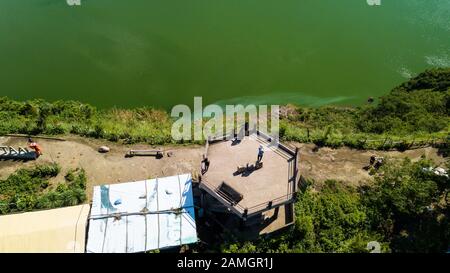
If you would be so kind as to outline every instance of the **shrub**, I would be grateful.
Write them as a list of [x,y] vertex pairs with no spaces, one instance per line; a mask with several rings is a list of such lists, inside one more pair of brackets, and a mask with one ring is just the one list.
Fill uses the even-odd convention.
[[49,187],[49,183],[48,178],[55,177],[60,173],[60,167],[56,164],[47,164],[45,165],[38,165],[30,169],[19,169],[4,180],[0,181],[0,192],[2,193],[0,203],[0,214],[6,214],[11,212],[24,211],[30,211],[34,209],[45,209],[76,205],[82,203],[86,200],[86,196],[85,192],[86,186],[86,176],[84,170],[78,169],[69,171],[65,176],[65,181],[54,188]]
[[396,252],[441,252],[446,251],[450,242],[450,238],[447,232],[450,228],[449,223],[450,216],[448,200],[443,202],[450,187],[448,178],[436,175],[432,172],[428,172],[423,169],[433,164],[425,159],[415,163],[407,159],[401,162],[387,161],[377,173],[374,186],[362,188],[362,200],[367,209],[370,222],[372,228],[384,234],[385,240],[391,241],[391,247]]

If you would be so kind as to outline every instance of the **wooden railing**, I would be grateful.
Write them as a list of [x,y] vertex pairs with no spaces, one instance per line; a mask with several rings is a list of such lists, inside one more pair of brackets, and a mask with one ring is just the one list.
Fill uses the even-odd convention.
[[247,218],[252,216],[277,207],[293,202],[295,198],[295,192],[290,193],[259,204],[255,205],[251,207],[244,207],[239,204],[235,204],[235,202],[229,198],[228,198],[226,194],[221,194],[219,189],[206,182],[202,181],[199,186],[223,204],[234,213],[243,218]]
[[[244,207],[237,203],[237,204],[226,195],[221,193],[219,187],[215,187],[205,181],[201,181],[200,186],[202,188],[236,214],[243,218],[246,218],[263,212],[292,202],[295,200],[296,186],[298,178],[298,157],[299,153],[297,148],[289,145],[283,144],[278,141],[275,143],[276,147],[291,156],[288,160],[288,193],[284,195],[251,207]],[[230,137],[230,134],[224,134],[219,136],[209,137],[205,147],[205,156],[207,157],[210,143],[212,143],[225,140]],[[256,130],[257,136],[261,137],[267,141],[271,142],[276,139],[264,133]]]

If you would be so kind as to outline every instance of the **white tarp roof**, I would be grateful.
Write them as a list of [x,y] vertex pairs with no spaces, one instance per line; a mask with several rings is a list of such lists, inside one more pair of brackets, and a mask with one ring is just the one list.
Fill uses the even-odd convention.
[[85,239],[86,225],[89,213],[89,205],[80,205],[55,209],[15,214],[0,216],[0,252],[29,253],[63,253],[67,252],[72,253],[83,253],[85,250]]
[[179,175],[135,182],[98,186],[94,187],[93,200],[89,223],[88,240],[85,252],[104,253],[123,253],[140,252],[197,242],[197,237],[192,189],[192,179],[190,174]]

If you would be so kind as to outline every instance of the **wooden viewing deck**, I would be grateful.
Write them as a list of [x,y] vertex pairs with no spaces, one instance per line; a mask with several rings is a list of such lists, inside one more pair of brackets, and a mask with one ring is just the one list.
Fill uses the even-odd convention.
[[[209,170],[202,176],[200,187],[207,192],[234,213],[244,219],[292,202],[295,198],[296,186],[298,179],[298,150],[289,148],[279,143],[275,145],[270,142],[271,138],[261,133],[252,135],[236,143],[230,140],[209,141],[205,152],[210,162]],[[253,168],[257,160],[258,148],[262,144],[264,148],[263,167],[257,170]],[[237,167],[249,164],[250,170],[237,175]],[[232,195],[240,197],[235,199]]]

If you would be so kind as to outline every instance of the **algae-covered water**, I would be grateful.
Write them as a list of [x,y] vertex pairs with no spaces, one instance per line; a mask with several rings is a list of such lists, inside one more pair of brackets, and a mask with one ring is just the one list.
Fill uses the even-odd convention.
[[147,105],[168,108],[176,104],[193,104],[193,96],[202,96],[204,103],[298,103],[306,105],[339,104],[352,105],[364,103],[369,96],[377,97],[387,92],[394,86],[428,68],[450,66],[450,0],[381,0],[381,6],[369,6],[365,0],[174,0],[81,0],[81,6],[68,6],[65,0],[0,0],[0,95],[22,100],[41,97],[48,100],[69,99],[80,100],[101,107],[119,106],[124,107]]

